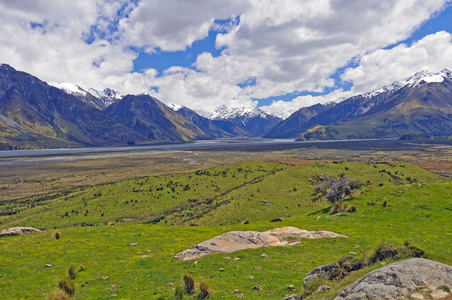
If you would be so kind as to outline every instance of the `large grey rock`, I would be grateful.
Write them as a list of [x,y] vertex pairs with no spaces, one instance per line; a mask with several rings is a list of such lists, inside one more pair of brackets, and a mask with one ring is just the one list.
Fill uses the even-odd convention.
[[35,231],[39,232],[40,230],[30,227],[13,227],[15,228],[11,228],[3,230],[0,232],[0,236],[10,235],[20,235],[26,233],[37,232]]
[[438,262],[419,258],[413,258],[393,263],[373,271],[356,281],[340,293],[334,300],[395,299],[405,299],[412,294],[416,292],[416,288],[422,287],[434,290],[437,287],[443,285],[452,286],[452,267]]
[[302,239],[311,239],[333,237],[348,237],[346,236],[327,231],[308,231],[294,227],[288,226],[269,230],[264,232],[250,231],[234,231],[228,232],[205,241],[191,247],[177,254],[176,257],[183,260],[187,260],[196,259],[208,255],[213,252],[218,253],[230,253],[244,249],[251,248],[257,248],[269,246],[279,246],[294,245],[300,243]]

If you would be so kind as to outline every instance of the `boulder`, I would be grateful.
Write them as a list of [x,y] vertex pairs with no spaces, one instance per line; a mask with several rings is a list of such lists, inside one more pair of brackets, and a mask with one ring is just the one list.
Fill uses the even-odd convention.
[[253,231],[234,231],[228,232],[205,241],[191,247],[177,254],[175,257],[184,260],[196,259],[208,255],[213,252],[218,253],[230,253],[249,248],[257,248],[269,246],[277,246],[294,245],[300,243],[302,239],[308,239],[330,237],[348,237],[331,232],[325,231],[320,231],[314,232],[308,231],[294,227],[289,226],[287,227],[277,228],[263,232]]
[[410,297],[420,288],[435,290],[439,286],[445,285],[449,287],[452,286],[452,267],[438,262],[420,258],[411,258],[387,265],[371,272],[359,279],[349,286],[338,295],[334,300],[369,299],[402,299]]
[[0,232],[0,236],[4,236],[9,235],[9,236],[25,234],[26,233],[36,232],[40,232],[40,230],[30,227],[13,227],[15,228],[11,228],[3,230]]

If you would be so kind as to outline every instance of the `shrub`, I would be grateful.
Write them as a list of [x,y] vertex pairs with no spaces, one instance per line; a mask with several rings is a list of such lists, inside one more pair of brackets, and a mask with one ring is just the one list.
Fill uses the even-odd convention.
[[79,272],[85,271],[86,267],[82,264],[80,264],[79,268]]
[[387,205],[387,200],[385,199],[382,205],[384,207],[388,206]]
[[61,290],[71,297],[75,294],[75,287],[74,283],[69,280],[65,278],[63,278],[58,280],[58,285],[60,289]]
[[373,255],[371,255],[370,259],[372,263],[374,263],[378,261],[381,261],[387,258],[391,258],[395,260],[400,258],[399,252],[396,246],[393,245],[386,242],[380,242],[382,243],[378,244]]
[[66,300],[70,299],[70,297],[67,293],[62,290],[58,290],[53,292],[50,299],[53,300]]
[[74,279],[76,278],[76,272],[74,266],[71,266],[68,271],[69,277],[69,278],[73,280]]
[[340,202],[338,201],[336,201],[331,207],[330,214],[336,214],[342,211],[342,206]]
[[175,291],[175,293],[173,299],[176,300],[182,300],[183,298],[183,288],[180,286],[176,286]]
[[61,233],[59,231],[55,231],[53,234],[53,237],[58,240],[59,239],[61,238]]
[[190,294],[194,292],[195,290],[195,281],[192,275],[188,274],[184,274],[183,276],[184,286],[184,291],[186,294]]
[[349,205],[351,206],[347,208],[346,211],[347,212],[355,212],[356,210],[356,206],[354,205]]
[[200,290],[200,294],[198,295],[198,299],[204,299],[210,296],[211,296],[211,291],[210,287],[207,282],[203,281],[201,281],[199,286]]
[[347,177],[342,173],[339,178],[322,174],[322,175],[316,178],[317,182],[321,181],[323,183],[314,187],[313,191],[313,195],[316,196],[315,200],[325,197],[326,200],[331,203],[335,203],[337,201],[342,201],[345,197],[350,196],[354,193],[355,189],[360,188],[361,184],[353,179]]

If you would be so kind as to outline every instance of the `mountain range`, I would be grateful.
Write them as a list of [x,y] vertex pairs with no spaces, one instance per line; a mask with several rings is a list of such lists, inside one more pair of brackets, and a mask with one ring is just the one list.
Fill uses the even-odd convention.
[[445,136],[452,135],[452,73],[448,70],[444,70],[438,73],[433,73],[422,71],[402,81],[393,83],[378,90],[351,97],[340,102],[322,106],[318,105],[301,109],[273,128],[265,137],[272,138],[280,137],[293,138],[300,140],[364,139],[375,138],[398,138],[407,134],[422,134],[426,136]]
[[245,137],[288,138],[301,140],[388,138],[397,138],[409,134],[420,134],[424,136],[437,136],[452,135],[452,74],[449,70],[433,73],[422,71],[402,81],[393,83],[378,90],[354,96],[336,103],[320,104],[301,108],[284,120],[255,107],[230,107],[222,106],[213,111],[195,111],[187,107],[169,106],[149,95],[122,95],[112,89],[100,91],[91,88],[86,90],[77,85],[68,83],[47,83],[31,75],[4,64],[0,66],[0,149],[44,148],[116,145],[142,143],[157,141],[187,141],[205,139]]

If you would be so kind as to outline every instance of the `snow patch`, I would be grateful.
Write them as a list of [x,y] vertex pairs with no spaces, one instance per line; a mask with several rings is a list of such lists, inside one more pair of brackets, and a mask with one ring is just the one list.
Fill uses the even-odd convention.
[[54,87],[55,87],[64,91],[68,94],[72,94],[72,95],[76,94],[86,96],[87,92],[81,88],[81,87],[76,84],[65,82],[63,82],[59,83],[53,82],[48,84]]

